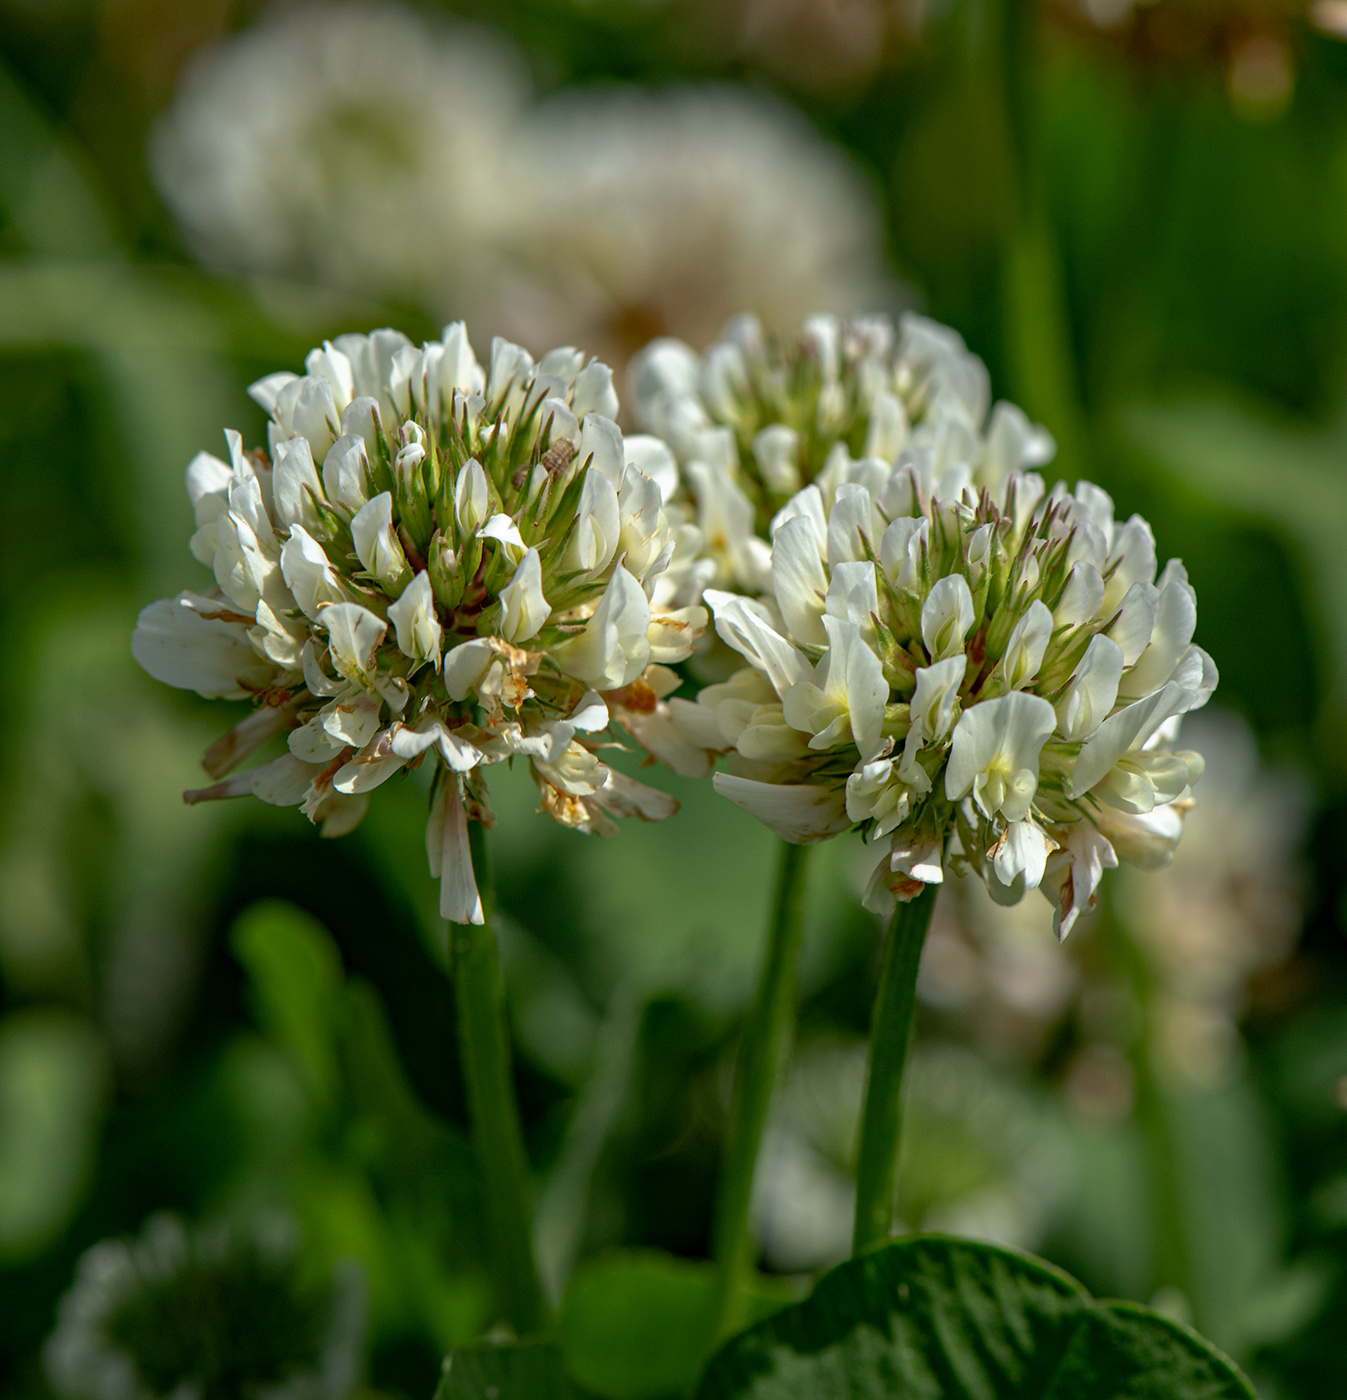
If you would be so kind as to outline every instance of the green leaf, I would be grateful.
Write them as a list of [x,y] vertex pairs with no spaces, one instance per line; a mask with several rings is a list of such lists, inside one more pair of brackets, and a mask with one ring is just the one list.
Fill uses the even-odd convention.
[[550,1342],[533,1341],[506,1345],[485,1344],[455,1349],[446,1360],[443,1378],[435,1394],[435,1400],[578,1400],[578,1393],[565,1374],[560,1347]]
[[[696,1382],[715,1336],[715,1269],[708,1263],[685,1260],[654,1250],[614,1251],[585,1264],[577,1271],[566,1293],[557,1326],[569,1375],[586,1390],[609,1400],[634,1400],[689,1391]],[[755,1279],[749,1308],[756,1319],[775,1311],[791,1299],[791,1293],[767,1279]]]
[[623,1400],[688,1391],[695,1383],[711,1341],[714,1322],[714,1276],[710,1267],[651,1251],[634,1251],[609,1254],[581,1268],[569,1286],[558,1325],[568,1370],[579,1383],[600,1396]]
[[31,1259],[63,1229],[83,1199],[91,1174],[107,1095],[107,1067],[104,1046],[94,1030],[82,1019],[63,1011],[31,1009],[7,1015],[0,1026],[0,1262]]
[[253,1004],[259,1023],[272,1039],[292,1055],[317,1103],[330,1108],[337,1090],[336,1025],[343,974],[340,957],[327,931],[304,911],[281,900],[265,900],[250,906],[239,915],[230,933],[231,948],[250,976]]
[[809,1298],[737,1336],[712,1360],[698,1392],[698,1400],[804,1400],[910,1397],[914,1400],[1175,1400],[1253,1400],[1253,1391],[1229,1361],[1190,1331],[1136,1304],[1094,1301],[1077,1282],[1043,1262],[1001,1248],[932,1236],[907,1239],[848,1262],[825,1275]]

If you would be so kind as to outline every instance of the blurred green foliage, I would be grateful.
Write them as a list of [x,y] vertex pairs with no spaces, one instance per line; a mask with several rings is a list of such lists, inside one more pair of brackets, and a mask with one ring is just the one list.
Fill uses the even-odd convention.
[[[144,137],[191,48],[253,19],[256,5],[155,0],[0,0],[0,867],[0,1390],[47,1395],[37,1355],[81,1251],[164,1207],[196,1217],[281,1205],[297,1213],[314,1277],[354,1256],[371,1289],[371,1390],[420,1399],[435,1390],[442,1354],[493,1322],[474,1165],[466,1143],[447,941],[423,855],[424,792],[389,784],[358,835],[323,845],[296,814],[249,806],[180,808],[223,707],[163,691],[135,669],[127,645],[137,606],[190,581],[183,465],[231,425],[258,441],[263,420],[242,389],[335,331],[378,325],[396,313],[307,286],[255,291],[193,269],[145,173]],[[862,161],[883,202],[892,264],[925,308],[962,331],[999,387],[1054,429],[1065,474],[1087,473],[1153,522],[1162,556],[1182,552],[1201,601],[1200,639],[1222,667],[1221,703],[1248,718],[1266,756],[1302,767],[1314,784],[1301,941],[1293,956],[1251,987],[1235,1068],[1216,1085],[1180,1087],[1151,1072],[1148,977],[1124,931],[1102,925],[1072,937],[1116,1059],[1095,1058],[1132,1096],[1072,1090],[1088,1007],[1026,1054],[991,1047],[934,1004],[922,1008],[899,1205],[905,1222],[1015,1233],[1101,1294],[1165,1302],[1250,1368],[1265,1399],[1341,1394],[1347,1374],[1337,1326],[1347,1304],[1347,862],[1347,434],[1347,46],[1296,30],[1294,94],[1283,112],[1256,121],[1230,104],[1218,70],[1143,66],[1010,0],[950,0],[915,44],[846,92],[795,91],[744,53],[700,38],[703,10],[676,0],[484,0],[453,7],[510,32],[545,90],[594,80],[728,79],[779,88]],[[683,1387],[705,1300],[704,1257],[734,1049],[753,986],[772,861],[771,838],[707,789],[656,775],[685,804],[677,820],[599,843],[542,822],[525,775],[494,771],[501,926],[519,1088],[537,1187],[537,1244],[574,1374],[599,1394],[634,1397]],[[818,1221],[843,1212],[878,939],[857,901],[856,851],[834,842],[812,872],[796,1053],[778,1117],[783,1170]],[[620,1307],[662,1327],[631,1356],[611,1343]]]

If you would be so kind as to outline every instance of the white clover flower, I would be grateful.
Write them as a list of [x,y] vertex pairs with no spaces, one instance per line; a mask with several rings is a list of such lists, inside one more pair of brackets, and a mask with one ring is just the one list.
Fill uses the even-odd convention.
[[736,312],[749,306],[772,328],[784,331],[819,304],[848,311],[895,297],[884,267],[882,225],[875,197],[851,159],[784,103],[734,87],[704,86],[645,91],[628,87],[574,91],[542,103],[525,118],[501,182],[504,199],[512,200],[499,283],[487,285],[493,315],[522,342],[544,344],[576,337],[618,365],[656,335],[674,335],[702,345]]
[[[857,825],[883,852],[866,897],[876,911],[941,879],[947,863],[974,868],[1003,903],[1039,887],[1054,903],[1061,936],[1093,902],[1102,870],[1124,860],[1154,867],[1171,855],[1203,760],[1175,747],[1180,716],[1204,704],[1217,683],[1215,666],[1193,640],[1196,598],[1177,560],[1156,579],[1155,544],[1143,519],[1115,523],[1112,500],[1088,482],[1071,494],[1019,469],[1050,446],[1007,407],[985,433],[985,376],[953,340],[919,322],[907,351],[884,348],[866,369],[850,332],[831,322],[814,327],[812,350],[796,353],[794,376],[772,379],[773,351],[739,357],[727,403],[737,425],[698,428],[719,441],[759,434],[769,392],[777,394],[774,416],[799,423],[797,466],[829,464],[774,512],[764,596],[707,589],[718,635],[750,668],[661,710],[682,740],[659,755],[689,773],[728,753],[729,772],[716,774],[716,788],[791,842],[813,841]],[[948,405],[943,417],[910,413],[889,389],[873,393],[901,406],[888,422],[885,455],[852,460],[846,436],[873,438],[875,415],[860,408],[863,383],[899,385]],[[765,478],[746,468],[739,475],[760,507],[777,503]],[[849,407],[816,431],[831,385]],[[660,391],[646,397],[657,419],[672,401]],[[654,349],[636,375],[639,382],[667,347]]]
[[157,183],[195,252],[207,263],[227,270],[312,280],[374,299],[405,299],[439,311],[462,293],[464,273],[494,236],[496,181],[509,133],[527,94],[520,61],[502,42],[465,24],[446,24],[387,0],[343,0],[279,8],[247,31],[207,51],[188,67],[174,102],[155,130],[150,163]]
[[296,1231],[288,1216],[276,1215],[196,1229],[169,1215],[157,1215],[135,1241],[105,1240],[87,1251],[80,1260],[74,1284],[59,1304],[57,1325],[44,1350],[45,1370],[55,1392],[68,1400],[171,1400],[239,1386],[263,1400],[346,1400],[359,1382],[366,1318],[363,1277],[355,1264],[339,1265],[327,1287],[315,1289],[305,1280],[297,1252]]
[[[607,367],[566,347],[536,363],[519,347],[497,339],[484,372],[458,322],[420,350],[394,331],[343,337],[309,354],[306,375],[276,374],[254,384],[251,393],[271,413],[270,452],[244,452],[238,433],[229,434],[230,464],[199,454],[186,473],[198,525],[192,552],[215,569],[217,588],[154,603],[142,612],[131,646],[138,662],[157,679],[213,697],[252,697],[260,707],[209,752],[204,766],[220,783],[185,796],[190,803],[251,793],[274,805],[296,805],[331,836],[358,824],[373,787],[429,758],[436,770],[427,847],[445,918],[480,923],[482,911],[468,849],[467,820],[492,821],[480,769],[519,756],[531,763],[544,810],[565,825],[609,834],[613,816],[667,817],[678,804],[612,771],[594,755],[611,722],[640,736],[678,681],[667,666],[688,657],[707,620],[700,605],[669,609],[655,594],[675,545],[657,485],[634,464],[614,420],[618,405]],[[224,774],[280,732],[288,734],[288,753],[232,777]]]
[[[735,318],[704,356],[672,337],[655,340],[632,361],[630,375],[640,425],[667,443],[678,461],[687,513],[701,530],[713,585],[753,593],[774,591],[766,538],[789,517],[799,516],[814,524],[820,562],[859,561],[883,549],[915,558],[920,549],[918,496],[956,499],[969,484],[999,490],[1008,477],[1047,463],[1055,450],[1051,437],[1008,402],[991,406],[987,371],[954,331],[915,315],[902,316],[897,331],[885,316],[809,316],[800,330],[785,338],[767,334],[757,316]],[[802,606],[819,615],[816,564],[797,546],[790,564],[805,570]],[[991,531],[970,543],[968,584],[975,589]],[[933,601],[932,608],[956,607],[929,624],[954,626],[961,620],[960,597],[953,593]],[[912,528],[885,535],[889,521],[911,519]],[[796,495],[813,483],[818,497]]]

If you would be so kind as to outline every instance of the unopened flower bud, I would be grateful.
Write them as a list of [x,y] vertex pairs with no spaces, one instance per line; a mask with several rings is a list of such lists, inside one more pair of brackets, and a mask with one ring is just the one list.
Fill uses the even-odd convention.
[[437,532],[432,539],[428,550],[427,569],[432,589],[439,606],[447,611],[455,609],[462,598],[466,581],[459,567],[460,561],[449,542],[442,533]]
[[424,469],[427,462],[427,450],[419,443],[410,443],[398,453],[394,466],[395,489],[401,526],[406,531],[418,553],[422,553],[428,545],[434,531],[434,527]]

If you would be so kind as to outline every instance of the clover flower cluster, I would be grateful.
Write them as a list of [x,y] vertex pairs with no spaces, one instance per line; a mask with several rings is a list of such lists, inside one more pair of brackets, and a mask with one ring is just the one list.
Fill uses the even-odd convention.
[[771,590],[768,527],[776,512],[803,487],[816,481],[825,493],[857,474],[857,461],[876,490],[900,459],[917,468],[925,492],[953,498],[971,482],[998,487],[1011,472],[1044,464],[1056,451],[1051,437],[1008,402],[991,407],[988,371],[954,331],[918,315],[904,315],[897,332],[887,316],[811,316],[795,338],[768,337],[755,316],[743,315],[703,356],[673,338],[657,339],[632,361],[630,376],[640,424],[669,444],[678,461],[692,509],[707,546],[702,575],[707,583],[762,593]]
[[[469,848],[467,821],[493,822],[480,769],[518,756],[529,761],[546,812],[563,825],[608,835],[615,816],[668,817],[678,804],[601,763],[594,752],[612,722],[634,729],[679,682],[667,666],[688,656],[707,619],[701,606],[670,607],[665,573],[679,539],[695,554],[696,536],[672,527],[662,505],[677,476],[669,452],[653,439],[619,433],[610,370],[567,347],[535,361],[518,346],[496,339],[484,373],[460,323],[419,349],[393,330],[342,337],[309,354],[304,376],[276,373],[250,390],[270,414],[268,451],[245,452],[238,433],[229,433],[230,463],[200,453],[186,473],[197,524],[192,553],[215,571],[216,588],[153,603],[139,617],[132,652],[155,678],[214,697],[253,697],[259,706],[207,752],[203,766],[221,782],[185,796],[191,802],[251,793],[275,805],[297,805],[330,836],[348,831],[362,818],[370,791],[400,770],[435,763],[427,842],[432,873],[441,878],[441,913],[460,923],[483,919]],[[281,732],[289,735],[283,755],[228,778],[224,774]]]
[[309,279],[365,297],[408,299],[437,307],[462,297],[482,271],[482,255],[496,237],[500,163],[529,94],[522,58],[503,38],[465,23],[436,23],[399,3],[309,2],[269,8],[259,23],[197,55],[186,68],[173,104],[155,126],[150,147],[151,172],[193,251],[206,263],[234,272]]
[[296,1229],[288,1215],[270,1215],[201,1227],[189,1226],[174,1215],[152,1216],[139,1238],[102,1240],[81,1257],[74,1284],[61,1301],[56,1327],[44,1350],[45,1371],[56,1393],[71,1400],[173,1400],[231,1394],[255,1395],[261,1400],[346,1400],[358,1383],[366,1320],[364,1278],[353,1262],[338,1266],[325,1286],[314,1288],[301,1265]]
[[198,258],[232,272],[298,279],[387,304],[413,304],[442,319],[462,317],[534,347],[576,340],[615,366],[657,334],[679,334],[701,345],[741,306],[752,306],[776,330],[790,327],[817,304],[848,311],[893,301],[897,291],[884,265],[881,211],[857,162],[786,103],[730,84],[643,87],[594,84],[532,101],[524,57],[503,34],[389,0],[301,0],[266,9],[255,23],[193,57],[153,134],[150,165],[158,188]]
[[[716,754],[730,755],[715,787],[791,842],[817,841],[856,825],[883,851],[865,899],[878,912],[942,879],[946,861],[975,869],[1002,903],[1040,887],[1055,903],[1062,937],[1091,903],[1103,869],[1125,859],[1152,866],[1169,858],[1203,760],[1173,747],[1181,715],[1206,703],[1218,679],[1211,659],[1194,644],[1196,597],[1178,560],[1157,576],[1154,536],[1140,516],[1118,524],[1110,497],[1085,481],[1072,493],[1022,469],[1050,445],[1016,410],[1002,406],[984,427],[986,374],[948,333],[909,319],[894,353],[881,320],[847,328],[819,318],[792,348],[766,347],[740,326],[671,394],[667,387],[694,362],[678,348],[654,346],[636,376],[658,374],[665,388],[646,396],[651,424],[667,431],[693,491],[743,482],[740,498],[760,512],[817,466],[815,481],[792,493],[772,518],[750,581],[762,595],[707,589],[718,636],[748,664],[724,682],[659,706],[668,742],[646,741],[686,772],[705,771]],[[738,472],[734,453],[747,441],[755,465]],[[707,462],[708,436],[724,446],[716,467]],[[780,457],[763,444],[786,442]]]

